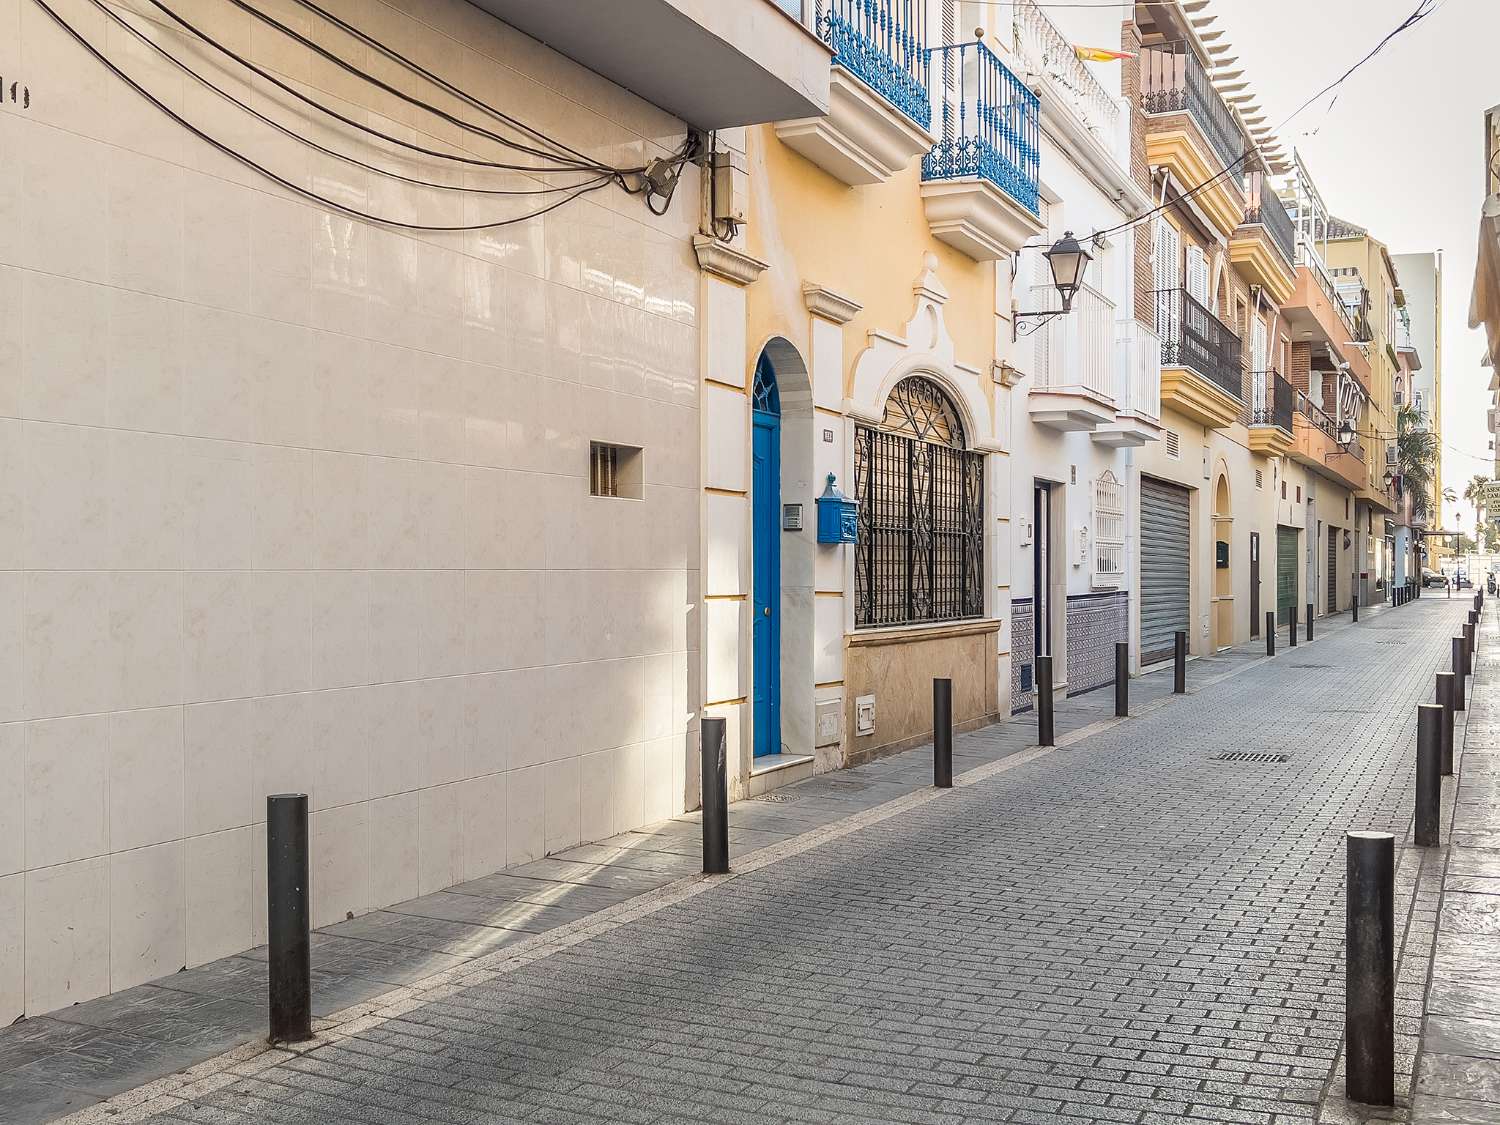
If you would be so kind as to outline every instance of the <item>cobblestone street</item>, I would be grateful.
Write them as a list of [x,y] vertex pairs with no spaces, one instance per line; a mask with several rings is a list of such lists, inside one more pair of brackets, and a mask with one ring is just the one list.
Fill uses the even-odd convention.
[[[1096,721],[1053,751],[1025,750],[1025,721],[960,738],[960,758],[983,740],[1018,739],[1015,750],[970,769],[951,793],[918,790],[840,820],[799,821],[826,793],[877,788],[884,776],[928,761],[923,750],[787,790],[782,801],[753,803],[762,824],[781,820],[810,830],[738,861],[731,877],[681,879],[555,932],[559,939],[524,953],[495,952],[430,985],[383,998],[305,1052],[253,1051],[175,1095],[140,1105],[153,1120],[200,1122],[1292,1122],[1349,1119],[1335,1075],[1342,1031],[1344,830],[1364,827],[1407,836],[1412,806],[1414,704],[1428,700],[1468,601],[1425,598],[1409,607],[1373,611],[1358,625],[1319,622],[1319,639],[1266,661],[1251,653],[1196,663],[1192,693],[1164,699],[1164,673],[1136,682],[1136,698],[1158,700],[1127,722]],[[1398,1092],[1406,1105],[1421,1007],[1404,974],[1398,994]],[[1286,754],[1283,763],[1215,760],[1226,751]],[[1069,703],[1073,712],[1100,719],[1107,692]],[[1398,942],[1412,895],[1398,893]],[[1414,852],[1400,848],[1407,883]]]

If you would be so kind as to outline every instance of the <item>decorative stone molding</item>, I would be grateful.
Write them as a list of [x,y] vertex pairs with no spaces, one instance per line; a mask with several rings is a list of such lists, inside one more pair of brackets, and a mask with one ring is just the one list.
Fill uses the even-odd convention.
[[921,186],[924,209],[933,235],[977,261],[999,260],[1011,256],[1030,238],[1043,232],[1041,221],[999,188],[984,178],[969,177],[964,179],[924,181]]
[[864,307],[853,299],[821,286],[810,282],[804,284],[802,289],[806,306],[809,312],[838,325],[846,324]]
[[769,264],[720,240],[699,233],[691,239],[700,270],[742,287],[754,282],[763,271],[768,268]]
[[781,141],[845,184],[859,186],[884,182],[934,146],[934,138],[836,63],[830,71],[830,103],[827,115],[777,122],[774,128]]
[[1005,361],[997,360],[992,362],[992,377],[995,383],[1007,388],[1015,386],[1024,376],[1022,372]]
[[949,394],[961,417],[971,449],[992,452],[1001,448],[993,434],[993,422],[987,390],[981,390],[982,374],[957,360],[954,342],[944,322],[944,303],[949,295],[937,275],[938,261],[935,254],[925,254],[923,269],[912,286],[916,299],[913,314],[900,335],[872,329],[867,334],[868,343],[855,360],[850,397],[845,399],[843,413],[857,420],[878,423],[883,416],[885,402],[895,384],[908,375],[921,374],[937,382]]

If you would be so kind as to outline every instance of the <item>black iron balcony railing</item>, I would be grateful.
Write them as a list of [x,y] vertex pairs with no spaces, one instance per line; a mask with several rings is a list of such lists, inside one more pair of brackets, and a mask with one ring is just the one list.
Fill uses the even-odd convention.
[[1156,290],[1156,327],[1161,340],[1163,366],[1190,368],[1236,399],[1243,399],[1240,362],[1242,348],[1239,337],[1215,315],[1183,289]]
[[1232,168],[1253,149],[1233,113],[1214,89],[1203,66],[1184,42],[1142,48],[1140,55],[1142,109],[1149,114],[1186,113],[1194,119],[1226,168]]
[[1246,174],[1245,181],[1247,203],[1244,223],[1263,225],[1274,243],[1282,252],[1289,266],[1294,266],[1296,259],[1296,238],[1294,225],[1282,202],[1266,179],[1263,172],[1255,171]]
[[1294,388],[1272,368],[1262,372],[1252,372],[1252,397],[1251,422],[1252,426],[1274,426],[1290,433],[1293,427],[1292,417],[1293,413]]
[[1296,390],[1294,398],[1295,412],[1307,418],[1311,424],[1322,431],[1330,438],[1336,438],[1335,423],[1330,415],[1320,407],[1313,403],[1304,391]]

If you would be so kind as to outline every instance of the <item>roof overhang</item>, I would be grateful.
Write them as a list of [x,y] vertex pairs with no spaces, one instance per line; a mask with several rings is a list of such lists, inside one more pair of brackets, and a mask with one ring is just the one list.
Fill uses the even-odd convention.
[[818,116],[829,110],[830,50],[771,0],[558,0],[471,0],[476,6],[687,123],[704,130]]

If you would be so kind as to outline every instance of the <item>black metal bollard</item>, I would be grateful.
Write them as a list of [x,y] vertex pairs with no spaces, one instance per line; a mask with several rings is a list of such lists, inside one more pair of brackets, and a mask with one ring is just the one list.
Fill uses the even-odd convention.
[[1116,642],[1115,649],[1115,717],[1129,717],[1129,642]]
[[308,798],[306,794],[275,794],[267,797],[267,917],[269,1004],[269,1038],[272,1043],[305,1041],[312,1038],[311,1013],[309,855]]
[[1358,578],[1357,573],[1351,576],[1351,606],[1352,622],[1357,624],[1358,620],[1359,597]]
[[1465,639],[1466,670],[1469,675],[1473,675],[1476,663],[1476,649],[1477,643],[1476,626],[1471,622],[1462,626]]
[[1296,647],[1298,643],[1298,609],[1294,603],[1289,609],[1289,647]]
[[1306,626],[1306,640],[1311,641],[1314,639],[1314,624],[1315,608],[1313,603],[1308,603],[1307,607]]
[[1275,656],[1275,638],[1276,624],[1274,611],[1267,611],[1266,616],[1265,640],[1266,652],[1267,657]]
[[952,682],[950,678],[933,678],[934,745],[934,786],[940,788],[953,788]]
[[1464,637],[1460,635],[1452,638],[1451,645],[1451,673],[1454,677],[1453,701],[1455,711],[1465,711],[1465,679],[1467,664],[1467,657]]
[[1038,746],[1054,746],[1054,710],[1052,668],[1052,658],[1048,656],[1040,656],[1035,659],[1038,721]]
[[1419,704],[1417,710],[1417,744],[1415,810],[1415,841],[1418,846],[1436,847],[1439,842],[1439,813],[1441,789],[1441,749],[1444,708],[1436,704]]
[[1453,772],[1453,761],[1455,682],[1454,673],[1436,673],[1436,699],[1443,712],[1440,742],[1441,776],[1451,776]]
[[1187,646],[1186,632],[1179,630],[1174,633],[1174,694],[1186,694],[1186,676],[1185,669]]
[[704,874],[724,874],[729,872],[728,795],[726,748],[726,719],[719,717],[703,718],[701,734],[701,782],[703,869]]
[[1393,903],[1394,837],[1388,833],[1353,831],[1346,833],[1346,1096],[1353,1101],[1374,1105],[1394,1105],[1394,928]]

